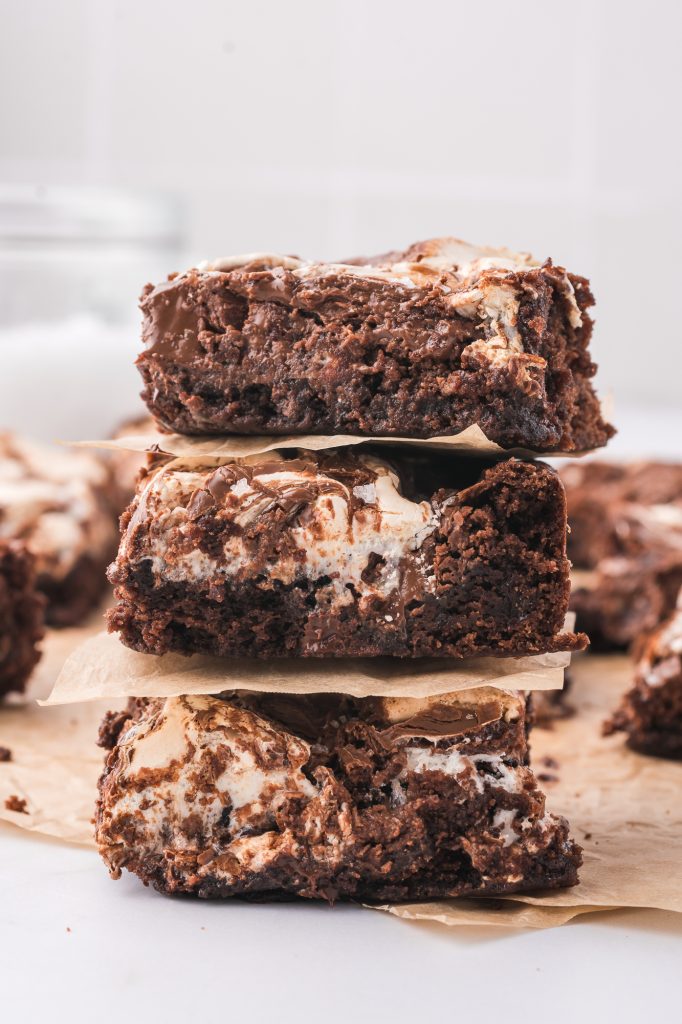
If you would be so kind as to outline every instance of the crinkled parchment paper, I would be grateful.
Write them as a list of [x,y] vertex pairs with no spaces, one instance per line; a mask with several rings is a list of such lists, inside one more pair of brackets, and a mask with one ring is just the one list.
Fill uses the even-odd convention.
[[396,437],[371,437],[351,435],[293,435],[271,436],[227,435],[213,437],[207,436],[189,436],[162,432],[127,436],[114,439],[72,442],[76,447],[90,447],[165,454],[179,458],[242,458],[275,450],[304,449],[315,451],[366,444],[388,444],[481,455],[553,458],[578,458],[586,452],[564,452],[556,451],[536,452],[522,448],[505,449],[488,438],[479,425],[475,424],[456,434],[423,439]]
[[355,697],[377,696],[424,697],[460,691],[486,685],[504,689],[560,689],[563,684],[563,672],[571,657],[563,653],[538,655],[524,658],[430,659],[280,659],[276,660],[232,659],[195,655],[189,657],[173,654],[154,656],[129,650],[113,635],[99,633],[74,650],[65,663],[46,705],[52,705],[106,698],[116,699],[132,696],[160,697],[219,693],[226,690],[238,689],[266,692],[285,690],[289,693],[345,693]]

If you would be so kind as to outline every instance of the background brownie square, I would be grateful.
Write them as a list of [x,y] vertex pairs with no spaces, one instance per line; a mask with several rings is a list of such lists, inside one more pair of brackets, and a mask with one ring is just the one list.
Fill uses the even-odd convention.
[[47,598],[46,618],[49,625],[66,626],[77,624],[95,607],[106,585],[105,571],[116,545],[116,513],[109,469],[103,461],[92,455],[40,444],[6,433],[0,435],[0,539],[23,541],[34,555],[38,586]]
[[8,542],[0,540],[0,697],[12,692],[22,691],[33,669],[40,657],[38,645],[44,633],[43,625],[45,600],[37,589],[34,558],[24,545],[18,542]]
[[102,739],[111,749],[101,780],[96,832],[99,849],[115,878],[126,868],[163,893],[187,893],[206,898],[300,896],[316,899],[394,900],[510,892],[575,885],[581,856],[564,819],[546,813],[544,797],[528,764],[524,696],[486,688],[427,700],[353,699],[341,696],[293,696],[234,693],[218,697],[185,697],[132,701],[128,715],[107,716]]
[[634,686],[625,695],[620,707],[605,728],[606,733],[621,731],[626,734],[628,744],[632,749],[647,754],[672,758],[682,758],[682,605],[676,611],[648,636],[641,638],[636,651],[636,664]]
[[108,623],[132,649],[159,654],[169,651],[265,657],[292,656],[432,656],[517,655],[583,648],[586,638],[562,632],[569,594],[569,565],[565,552],[566,518],[564,491],[555,472],[544,465],[513,460],[494,463],[448,456],[415,456],[382,448],[380,454],[343,449],[316,454],[301,451],[290,457],[270,454],[210,468],[160,468],[141,481],[137,497],[123,519],[119,555],[110,572],[117,601]]

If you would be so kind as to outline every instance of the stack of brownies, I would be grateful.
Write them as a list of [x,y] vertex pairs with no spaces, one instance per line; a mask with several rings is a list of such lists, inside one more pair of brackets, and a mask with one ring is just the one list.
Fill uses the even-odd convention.
[[[389,657],[404,675],[406,659],[512,658],[583,649],[587,638],[563,630],[569,595],[565,492],[552,468],[511,453],[578,452],[603,445],[611,435],[591,385],[589,290],[586,280],[526,256],[443,239],[371,259],[324,265],[263,252],[203,265],[144,291],[144,352],[139,358],[147,405],[162,429],[180,435],[258,435],[248,458],[154,456],[122,521],[120,552],[109,573],[117,598],[108,623],[127,646],[152,657],[174,653],[263,659]],[[218,695],[131,700],[126,712],[106,716],[101,740],[110,750],[101,784],[96,833],[101,853],[115,876],[125,867],[163,892],[384,900],[498,893],[575,884],[581,856],[564,820],[546,812],[544,797],[528,764],[529,701],[518,691],[483,686],[427,699],[232,690]],[[499,447],[494,455],[452,453],[444,439],[476,426]]]

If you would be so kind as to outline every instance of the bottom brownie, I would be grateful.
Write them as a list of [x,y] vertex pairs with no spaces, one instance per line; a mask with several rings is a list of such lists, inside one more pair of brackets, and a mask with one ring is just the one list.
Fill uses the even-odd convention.
[[633,749],[646,754],[671,758],[682,758],[682,607],[678,606],[675,612],[638,646],[634,686],[624,697],[620,707],[604,728],[606,734],[621,731],[627,733],[627,743]]
[[44,599],[37,589],[33,557],[21,542],[0,542],[0,698],[8,693],[22,690],[40,656],[37,645],[43,634]]
[[115,878],[126,868],[160,891],[210,897],[244,896],[398,900],[473,894],[496,894],[576,884],[581,855],[564,819],[546,813],[544,796],[528,766],[525,699],[517,693],[486,688],[430,700],[243,694],[132,701],[127,714],[106,717],[101,741],[111,749],[101,781],[96,830],[99,849]]

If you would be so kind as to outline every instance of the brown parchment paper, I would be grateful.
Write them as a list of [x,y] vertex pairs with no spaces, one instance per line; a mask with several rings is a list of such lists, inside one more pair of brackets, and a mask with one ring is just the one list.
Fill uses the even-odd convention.
[[[659,909],[682,912],[682,764],[635,754],[625,746],[622,736],[601,737],[601,726],[632,682],[633,667],[626,656],[579,655],[570,669],[573,682],[568,699],[577,711],[572,717],[555,722],[552,728],[532,730],[531,737],[532,766],[537,773],[548,777],[541,780],[550,811],[567,816],[574,837],[584,848],[584,860],[578,887],[533,895],[519,895],[493,901],[496,909],[487,908],[488,900],[454,900],[435,903],[387,905],[376,908],[410,920],[434,920],[448,925],[477,924],[505,924],[522,927],[545,927],[566,922],[575,913],[626,907]],[[544,762],[547,757],[559,762],[556,769]],[[505,906],[501,916],[498,904]]]
[[[35,700],[48,694],[68,654],[86,638],[101,629],[102,615],[100,611],[83,628],[49,631],[43,644],[43,657],[30,682],[27,693],[0,704],[0,745],[11,750],[11,761],[0,763],[0,819],[33,832],[80,844],[94,845],[91,821],[94,809],[97,779],[102,769],[104,753],[96,744],[98,728],[105,711],[125,702],[100,701],[87,704],[45,709],[38,707]],[[26,801],[26,813],[9,810],[5,803],[12,796]]]
[[587,453],[552,451],[538,452],[522,448],[505,449],[488,438],[479,425],[475,424],[456,434],[437,436],[427,439],[382,436],[376,437],[349,435],[294,435],[270,436],[226,435],[213,437],[207,436],[189,436],[162,432],[126,436],[114,439],[70,442],[73,446],[159,453],[184,459],[219,458],[225,459],[242,458],[271,451],[301,448],[314,451],[367,444],[412,446],[435,450],[443,450],[468,454],[485,454],[509,457],[514,456],[528,458],[577,458]]
[[520,902],[513,902],[509,899],[481,898],[461,898],[449,901],[373,906],[367,908],[386,911],[406,921],[436,923],[452,926],[474,926],[541,929],[562,925],[580,915],[613,909],[599,906],[582,906],[564,907],[533,905]]
[[103,632],[87,640],[70,654],[45,705],[50,706],[105,698],[138,697],[160,697],[217,693],[234,689],[268,692],[283,690],[290,693],[344,693],[354,696],[428,697],[487,685],[503,689],[560,689],[563,684],[563,674],[571,655],[560,653],[518,658],[434,659],[285,659],[275,660],[229,659],[197,655],[188,657],[172,654],[153,656],[128,650],[115,636]]

